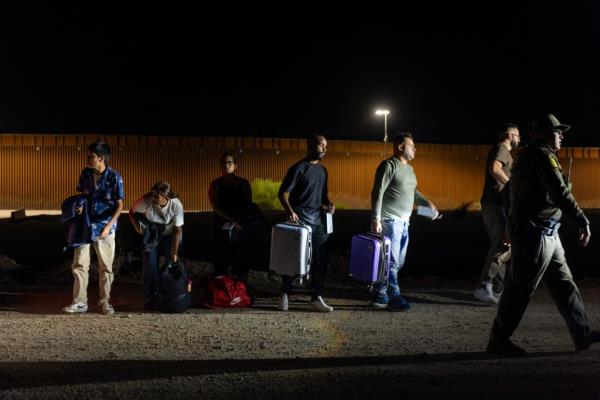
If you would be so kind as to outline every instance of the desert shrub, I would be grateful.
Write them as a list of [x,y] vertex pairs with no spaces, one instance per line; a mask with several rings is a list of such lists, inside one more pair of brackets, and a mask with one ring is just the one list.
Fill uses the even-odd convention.
[[[253,200],[262,210],[284,210],[277,196],[282,181],[275,181],[268,179],[256,178],[250,182],[252,188]],[[337,193],[330,197],[334,202],[337,209],[360,209],[369,208],[369,203],[356,196],[353,196]]]
[[343,210],[352,209],[352,207],[348,204],[344,202],[340,201],[339,202],[331,200],[334,202],[334,203],[337,210]]
[[278,191],[282,181],[274,181],[270,179],[255,178],[251,183],[253,201],[263,210],[282,210],[283,208],[281,205],[277,196]]

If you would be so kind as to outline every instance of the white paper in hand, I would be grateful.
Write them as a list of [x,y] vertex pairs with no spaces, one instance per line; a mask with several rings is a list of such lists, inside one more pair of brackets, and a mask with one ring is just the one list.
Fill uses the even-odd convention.
[[417,214],[428,218],[432,220],[438,218],[439,214],[439,212],[429,207],[423,206],[417,206]]
[[330,213],[326,213],[326,233],[329,234],[333,233],[333,221],[332,214]]

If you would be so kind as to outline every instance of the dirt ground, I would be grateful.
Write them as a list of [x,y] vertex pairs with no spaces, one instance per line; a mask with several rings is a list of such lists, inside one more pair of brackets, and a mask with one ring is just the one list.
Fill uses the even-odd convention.
[[[120,257],[111,300],[117,313],[110,317],[97,313],[97,281],[90,284],[90,311],[82,315],[63,315],[60,310],[69,303],[71,293],[70,254],[61,252],[64,231],[56,216],[31,217],[19,224],[0,219],[0,253],[13,259],[0,260],[9,266],[0,272],[0,399],[107,399],[261,398],[282,399],[330,398],[361,399],[384,395],[391,398],[496,399],[527,397],[583,400],[600,398],[600,344],[583,353],[575,353],[564,322],[541,286],[513,339],[528,351],[528,356],[520,359],[491,358],[483,352],[496,309],[475,300],[472,294],[487,243],[479,215],[449,215],[437,225],[417,219],[411,225],[411,242],[406,266],[401,275],[401,289],[414,308],[404,313],[369,309],[367,287],[349,281],[345,269],[348,240],[368,222],[368,211],[339,213],[336,236],[332,236],[332,264],[324,296],[336,310],[328,315],[309,311],[309,291],[301,286],[291,298],[289,313],[276,310],[279,283],[260,270],[250,275],[250,292],[255,301],[252,308],[222,311],[193,308],[184,314],[170,315],[142,311],[140,273],[134,261],[128,265],[127,223],[121,223]],[[561,232],[570,262],[585,300],[592,327],[600,328],[600,282],[597,262],[600,244],[581,250],[573,246],[573,228],[568,226]],[[206,214],[186,216],[184,256],[192,273],[199,277],[211,270],[205,258],[213,245],[206,234],[210,219]],[[264,265],[265,253],[258,252],[252,262]],[[271,214],[270,221],[281,219],[281,214]],[[257,244],[263,251],[269,243]]]
[[[433,278],[406,278],[402,284],[406,296],[413,304],[413,309],[404,313],[370,309],[366,304],[367,292],[364,287],[329,281],[327,298],[336,311],[329,314],[312,313],[307,307],[308,293],[303,287],[291,297],[290,312],[277,312],[277,284],[259,272],[251,275],[250,283],[256,299],[252,308],[221,311],[194,308],[185,314],[169,315],[142,311],[139,282],[124,276],[114,284],[113,303],[117,312],[114,316],[102,316],[94,306],[84,315],[62,315],[59,309],[70,301],[70,287],[56,286],[41,289],[22,286],[2,289],[0,295],[0,399],[115,398],[119,399],[182,398],[364,398],[372,394],[384,394],[393,398],[427,398],[496,399],[531,394],[539,398],[559,398],[596,399],[600,397],[600,345],[582,353],[575,353],[564,323],[543,288],[537,292],[514,339],[529,351],[529,355],[521,359],[493,359],[483,352],[496,307],[477,302],[471,295],[474,281]],[[600,327],[600,281],[586,278],[580,284],[593,327]],[[97,300],[97,290],[91,290],[90,306]]]

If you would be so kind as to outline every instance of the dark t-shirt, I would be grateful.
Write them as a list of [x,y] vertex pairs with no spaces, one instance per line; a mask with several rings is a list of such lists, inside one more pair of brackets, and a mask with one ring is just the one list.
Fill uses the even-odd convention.
[[481,199],[481,203],[490,203],[501,204],[506,201],[508,192],[504,190],[506,185],[498,183],[492,174],[492,166],[494,161],[499,161],[502,165],[502,170],[510,180],[513,159],[507,147],[502,144],[498,144],[491,149],[486,160],[486,169],[483,193]]
[[[211,182],[209,193],[214,206],[222,208],[226,213],[237,221],[241,221],[242,218],[252,201],[252,192],[249,182],[245,179],[232,174],[223,176]],[[218,219],[222,219],[220,216]]]
[[316,225],[323,225],[322,214],[322,206],[327,198],[327,184],[328,174],[326,168],[319,163],[313,164],[305,160],[301,160],[289,168],[279,190],[280,194],[285,192],[289,192],[289,202],[293,210],[304,222]]

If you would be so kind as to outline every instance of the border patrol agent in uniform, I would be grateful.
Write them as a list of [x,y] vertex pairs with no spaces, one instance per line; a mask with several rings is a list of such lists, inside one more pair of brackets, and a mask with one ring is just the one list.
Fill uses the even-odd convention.
[[510,337],[516,329],[539,283],[543,280],[553,300],[566,322],[577,351],[586,350],[592,343],[600,340],[600,332],[590,330],[582,299],[566,261],[565,254],[558,232],[562,211],[579,224],[579,244],[586,247],[590,238],[589,222],[573,196],[562,174],[562,169],[555,153],[559,150],[564,134],[571,126],[561,124],[551,113],[533,121],[532,143],[520,153],[513,169],[510,187],[510,230],[513,259],[507,273],[507,279],[487,347],[487,353],[504,356],[522,356],[526,351],[510,341]]

